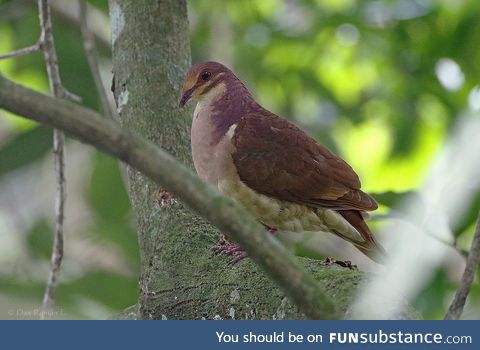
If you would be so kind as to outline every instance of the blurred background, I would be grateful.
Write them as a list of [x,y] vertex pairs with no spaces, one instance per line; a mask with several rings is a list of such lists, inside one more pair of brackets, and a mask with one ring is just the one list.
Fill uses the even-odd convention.
[[[295,122],[350,163],[360,176],[364,190],[372,193],[382,206],[372,215],[371,226],[378,232],[393,215],[390,209],[421,186],[428,168],[452,131],[459,116],[470,111],[480,111],[480,3],[476,0],[403,0],[381,1],[329,0],[255,0],[218,2],[200,0],[188,2],[193,61],[217,60],[232,68],[267,108]],[[69,139],[67,146],[67,198],[65,260],[57,297],[58,318],[107,318],[135,303],[137,298],[138,250],[133,216],[117,162],[87,146]],[[50,130],[0,110],[0,318],[16,318],[40,305],[48,272],[53,228],[54,178]],[[452,248],[413,304],[426,319],[442,318],[455,291],[465,263],[464,253],[469,249],[480,204],[478,193],[466,214],[452,228],[451,239],[443,242]],[[52,2],[54,33],[62,79],[67,89],[80,96],[88,107],[99,110],[99,103],[84,53],[78,22],[77,1],[56,0]],[[39,30],[36,0],[0,0],[0,54],[31,45],[38,39]],[[48,83],[41,54],[36,54],[0,61],[0,73],[37,90],[48,92]],[[90,4],[90,27],[96,37],[104,83],[108,86],[111,80],[110,40],[107,0],[91,0]],[[328,254],[362,263],[362,258],[351,249],[333,240],[321,244],[313,241],[290,242],[297,254],[315,257]],[[478,280],[474,283],[464,317],[480,319],[480,288]]]

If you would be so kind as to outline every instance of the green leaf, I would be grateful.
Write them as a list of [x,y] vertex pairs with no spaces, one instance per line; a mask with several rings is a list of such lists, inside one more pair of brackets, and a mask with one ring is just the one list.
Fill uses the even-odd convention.
[[36,258],[40,258],[49,259],[51,254],[52,247],[53,241],[52,239],[53,235],[52,230],[49,226],[45,220],[41,220],[36,223],[27,236],[27,245],[32,256]]
[[97,152],[94,159],[93,166],[93,171],[89,188],[88,196],[90,204],[95,211],[96,215],[96,224],[93,230],[94,233],[113,242],[119,246],[132,258],[132,262],[136,263],[138,260],[138,246],[137,237],[133,227],[133,219],[131,213],[131,205],[122,179],[118,162],[110,157],[98,152]]
[[449,280],[448,276],[444,270],[438,270],[432,280],[419,295],[416,299],[414,305],[415,308],[422,313],[425,319],[442,319],[446,310],[444,303],[446,294],[455,290],[455,285]]
[[32,163],[45,156],[50,150],[52,146],[52,130],[46,127],[40,126],[25,132],[17,134],[15,137],[0,148],[0,176],[24,166]]
[[129,201],[120,172],[119,163],[110,157],[97,151],[93,163],[93,172],[91,178],[88,197],[91,205],[95,209],[96,213],[104,219],[115,222],[125,218],[130,210],[130,205]]
[[459,220],[454,229],[455,236],[459,236],[463,233],[476,222],[480,212],[480,192],[477,193],[467,211],[463,217]]
[[370,193],[376,201],[380,204],[385,205],[391,208],[399,205],[408,198],[415,197],[419,197],[418,193],[414,191],[397,192],[393,191],[385,191],[387,192],[375,193]]
[[[121,310],[136,303],[138,284],[136,278],[127,277],[101,271],[95,271],[71,282],[66,282],[60,283],[58,292],[59,302],[75,305],[77,296],[86,297],[106,305],[115,310]],[[81,308],[78,304],[79,309],[78,312],[81,313]]]

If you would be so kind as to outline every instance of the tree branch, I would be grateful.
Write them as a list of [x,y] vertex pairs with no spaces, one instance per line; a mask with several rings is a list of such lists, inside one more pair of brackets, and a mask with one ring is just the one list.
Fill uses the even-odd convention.
[[0,75],[0,106],[11,112],[28,118],[49,126],[60,129],[108,154],[125,162],[173,193],[190,207],[224,231],[229,233],[249,254],[252,259],[264,269],[308,318],[319,319],[336,318],[337,314],[333,303],[326,295],[323,288],[300,266],[292,255],[274,238],[267,234],[262,226],[258,223],[241,207],[231,200],[221,195],[210,186],[204,183],[188,169],[167,153],[153,144],[124,130],[120,126],[90,110],[67,101],[51,98],[10,81]]
[[446,320],[454,320],[459,319],[463,312],[464,306],[476,273],[478,267],[480,262],[480,214],[479,212],[475,233],[473,239],[471,248],[467,258],[466,266],[461,280],[459,289],[458,289],[450,306],[444,318]]
[[[55,226],[54,239],[51,258],[51,265],[46,287],[43,300],[43,308],[49,308],[53,304],[63,258],[64,234],[64,213],[66,197],[65,164],[64,150],[65,137],[63,131],[55,129],[53,136],[53,146],[56,180],[55,215]],[[65,91],[62,85],[58,65],[52,30],[51,18],[49,5],[47,0],[38,0],[39,16],[40,20],[41,32],[40,41],[46,65],[51,94],[56,97],[66,97]]]
[[[111,39],[109,22],[109,18],[102,11],[87,3],[88,12],[92,20],[89,22],[89,28],[98,45],[102,48],[109,51],[111,50]],[[69,22],[73,25],[76,26],[80,25],[78,13],[79,13],[79,9],[75,1],[56,0],[51,2],[50,6],[56,18],[61,18],[65,21]]]
[[[453,238],[453,242],[438,236],[438,235],[426,229],[425,234],[426,234],[434,239],[439,242],[453,249],[464,258],[467,258],[469,253],[468,251],[459,247],[457,243],[457,239],[454,236],[453,231],[451,235]],[[388,213],[380,214],[372,214],[369,219],[373,221],[376,220],[390,220],[394,219],[401,220],[410,224],[415,225],[407,215],[402,213],[402,212],[391,209]]]
[[31,46],[23,48],[3,54],[0,55],[0,59],[4,59],[22,56],[25,55],[32,53],[37,52],[41,49],[41,43],[39,40],[38,42]]
[[95,41],[92,33],[89,28],[88,21],[88,8],[86,0],[79,0],[79,18],[81,31],[82,33],[84,50],[89,66],[91,72],[95,83],[102,107],[103,113],[113,120],[114,112],[107,96],[100,72],[98,62],[98,58],[95,46]]
[[[53,136],[53,148],[56,177],[55,220],[55,228],[50,270],[42,304],[44,308],[48,308],[52,305],[58,281],[59,274],[63,257],[63,241],[64,210],[66,197],[64,149],[65,138],[63,132],[55,129]],[[37,43],[31,46],[0,55],[0,59],[17,57],[39,51],[42,51],[46,65],[50,88],[52,95],[59,98],[64,97],[78,101],[82,99],[66,90],[61,83],[53,37],[50,11],[48,0],[38,0],[38,5],[41,33]],[[46,315],[42,312],[41,316],[42,318]]]

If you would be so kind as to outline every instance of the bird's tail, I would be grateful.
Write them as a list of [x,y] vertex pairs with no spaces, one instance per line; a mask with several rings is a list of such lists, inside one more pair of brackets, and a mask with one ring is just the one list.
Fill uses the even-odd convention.
[[356,242],[352,242],[357,249],[374,261],[378,263],[383,264],[387,258],[387,254],[385,250],[382,246],[377,240],[370,230],[364,219],[361,212],[357,210],[339,210],[338,213],[356,229],[361,235],[365,242],[361,244]]

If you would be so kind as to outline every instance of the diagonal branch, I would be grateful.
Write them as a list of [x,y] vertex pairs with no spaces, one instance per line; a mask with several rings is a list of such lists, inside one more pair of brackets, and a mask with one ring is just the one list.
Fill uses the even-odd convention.
[[480,263],[480,213],[478,218],[475,232],[471,248],[467,260],[465,269],[461,280],[459,289],[457,291],[444,319],[447,320],[459,319],[463,312],[466,301],[478,267]]
[[204,183],[188,169],[163,150],[152,143],[130,133],[111,121],[86,108],[74,104],[68,101],[56,99],[39,93],[12,82],[0,76],[0,107],[14,113],[64,131],[104,152],[130,165],[173,193],[185,203],[220,229],[231,234],[234,239],[245,248],[253,260],[260,265],[307,317],[315,319],[336,318],[337,314],[333,303],[326,295],[323,288],[302,268],[291,254],[274,238],[267,234],[261,225],[252,219],[250,215],[241,207],[228,198],[222,196],[210,186]]
[[[453,238],[453,242],[450,240],[445,239],[430,231],[425,230],[425,234],[429,236],[439,242],[453,249],[464,258],[467,258],[469,253],[468,251],[459,247],[457,241],[456,237]],[[370,216],[370,220],[385,220],[398,219],[410,224],[415,225],[409,217],[401,212],[393,209],[391,209],[388,213],[382,214],[374,214]],[[454,236],[453,233],[450,235]]]
[[0,59],[4,59],[22,56],[25,55],[32,53],[37,52],[42,49],[41,48],[41,43],[42,42],[38,41],[35,44],[30,46],[13,51],[3,54],[0,55]]

